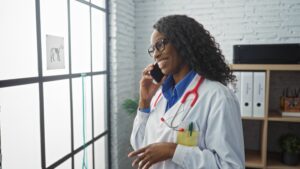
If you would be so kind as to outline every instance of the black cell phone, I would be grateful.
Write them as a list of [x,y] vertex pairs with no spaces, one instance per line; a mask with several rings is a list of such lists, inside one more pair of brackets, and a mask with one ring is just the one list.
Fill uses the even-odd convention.
[[164,75],[158,65],[158,63],[155,63],[154,68],[150,71],[150,75],[153,77],[154,81],[154,83],[160,83],[160,82],[164,76]]

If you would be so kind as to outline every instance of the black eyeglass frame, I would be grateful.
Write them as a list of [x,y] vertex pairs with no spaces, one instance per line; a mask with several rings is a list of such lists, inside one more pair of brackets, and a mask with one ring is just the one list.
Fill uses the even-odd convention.
[[169,42],[169,40],[165,38],[158,40],[154,45],[150,45],[150,47],[148,49],[148,53],[152,59],[154,55],[153,55],[156,49],[158,52],[163,52],[165,48],[165,47]]

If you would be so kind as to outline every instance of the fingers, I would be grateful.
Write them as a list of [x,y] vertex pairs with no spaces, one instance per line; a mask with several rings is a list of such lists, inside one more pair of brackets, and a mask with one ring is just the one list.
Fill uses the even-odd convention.
[[142,160],[137,164],[139,164],[139,168],[144,169],[144,168],[146,165],[146,164],[150,163],[151,156],[149,155],[145,155],[144,159],[140,159]]
[[138,169],[142,169],[146,168],[148,169],[151,165],[152,164],[150,158],[151,160],[151,156],[146,154],[146,153],[138,157],[133,161],[132,166],[135,167],[133,166],[138,166]]
[[[148,147],[148,146],[145,147],[140,149],[129,153],[128,156],[129,157],[131,157],[138,156],[133,162],[132,161],[132,166],[133,166],[139,165],[139,169],[141,164],[142,166],[146,164],[146,163],[149,159],[150,156],[148,154],[148,157],[145,156],[147,156],[147,152],[146,154],[145,152]],[[137,155],[141,155],[139,156]]]
[[149,146],[142,148],[135,151],[129,153],[128,156],[129,157],[133,157],[139,154],[144,152],[147,148]]
[[140,167],[140,162],[143,161],[146,155],[144,154],[138,157],[132,162],[132,166],[134,166],[139,165]]
[[163,161],[167,160],[173,157],[174,152],[176,148],[177,144],[173,143],[163,142],[159,143],[154,143],[147,146],[141,149],[132,152],[127,156],[132,157],[137,156],[135,160],[133,161],[132,166],[138,166],[139,169],[148,169],[154,164]]
[[150,72],[153,68],[153,64],[150,64],[143,70],[142,75],[146,77],[150,76]]
[[149,169],[151,167],[152,163],[153,162],[148,161],[144,167],[141,169]]

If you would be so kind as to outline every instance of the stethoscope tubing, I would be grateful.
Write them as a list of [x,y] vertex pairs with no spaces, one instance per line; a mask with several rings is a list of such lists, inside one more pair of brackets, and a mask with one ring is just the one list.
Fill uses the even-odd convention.
[[[185,119],[189,113],[191,108],[193,107],[196,102],[198,98],[198,92],[197,92],[200,86],[204,80],[205,78],[201,76],[196,85],[194,88],[185,93],[183,97],[180,102],[181,102],[180,106],[177,110],[175,114],[172,119],[170,125],[162,116],[160,120],[168,127],[171,129],[178,131],[182,131],[182,129],[178,129],[178,128]],[[191,103],[188,109],[178,125],[174,126],[173,124],[178,114],[178,112],[185,103],[190,94],[194,95],[193,101]],[[154,103],[153,109],[155,110],[156,106],[158,103],[161,97],[162,93],[160,93]]]

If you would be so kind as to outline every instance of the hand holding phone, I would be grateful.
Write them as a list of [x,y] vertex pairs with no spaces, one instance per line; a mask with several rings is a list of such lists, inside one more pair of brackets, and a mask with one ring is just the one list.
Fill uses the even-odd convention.
[[139,108],[148,108],[150,107],[150,103],[152,98],[158,89],[159,89],[160,85],[156,85],[159,84],[161,82],[164,76],[157,63],[155,64],[150,64],[144,69],[140,83],[140,91]]
[[164,75],[158,65],[158,63],[156,63],[155,62],[154,67],[150,72],[150,74],[153,78],[153,83],[157,84],[161,82],[161,81],[164,76]]

